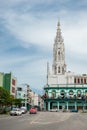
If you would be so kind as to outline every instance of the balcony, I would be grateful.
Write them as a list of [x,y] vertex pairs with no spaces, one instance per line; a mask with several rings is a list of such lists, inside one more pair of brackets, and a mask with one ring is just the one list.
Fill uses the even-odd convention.
[[82,97],[74,96],[64,96],[52,97],[54,96],[50,97],[46,95],[43,95],[43,99],[46,100],[65,100],[66,101],[67,100],[76,101],[74,100],[78,101],[76,100],[81,101],[87,101],[87,96],[80,96]]

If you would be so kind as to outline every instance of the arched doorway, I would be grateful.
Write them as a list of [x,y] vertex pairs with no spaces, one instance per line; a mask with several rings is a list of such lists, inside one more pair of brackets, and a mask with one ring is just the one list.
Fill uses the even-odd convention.
[[50,105],[50,109],[58,109],[57,104],[57,102],[51,102]]

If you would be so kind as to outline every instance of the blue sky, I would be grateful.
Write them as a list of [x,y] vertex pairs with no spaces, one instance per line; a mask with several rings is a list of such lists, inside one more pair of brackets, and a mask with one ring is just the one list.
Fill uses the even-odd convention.
[[66,58],[67,70],[81,74],[86,73],[87,73],[87,19],[87,0],[4,0],[0,0],[0,54],[0,72],[2,72],[9,73],[10,71],[17,77],[18,83],[18,84],[23,83],[27,83],[38,92],[41,92],[43,87],[46,83],[46,65],[48,60],[50,64],[50,68],[51,68],[53,57],[52,50],[53,52],[54,37],[55,39],[57,26],[58,19],[60,19],[61,23],[62,34],[64,38],[65,50]]

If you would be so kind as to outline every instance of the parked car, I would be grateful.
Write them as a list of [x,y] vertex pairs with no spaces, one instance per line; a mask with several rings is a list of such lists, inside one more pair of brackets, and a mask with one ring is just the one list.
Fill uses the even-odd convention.
[[56,108],[52,108],[54,109],[50,109],[50,112],[58,112],[58,109]]
[[71,110],[69,111],[71,112],[78,112],[78,110],[73,109]]
[[32,107],[29,111],[30,114],[36,114],[37,112],[37,108]]
[[22,115],[22,111],[18,108],[14,108],[10,111],[10,115],[18,115],[16,116],[21,115]]
[[22,114],[25,114],[27,111],[26,107],[21,107],[20,109],[22,112]]

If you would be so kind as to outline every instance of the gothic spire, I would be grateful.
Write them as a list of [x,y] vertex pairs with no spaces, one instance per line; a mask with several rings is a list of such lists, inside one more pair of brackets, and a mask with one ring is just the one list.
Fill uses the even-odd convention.
[[58,27],[60,27],[60,21],[58,21]]
[[65,49],[62,36],[60,24],[60,21],[58,21],[57,28],[56,37],[54,42],[53,53],[53,70],[54,74],[64,74],[66,71],[65,57]]
[[58,44],[63,43],[63,38],[62,37],[61,30],[60,21],[58,21],[57,28],[56,36],[55,40],[55,44]]

